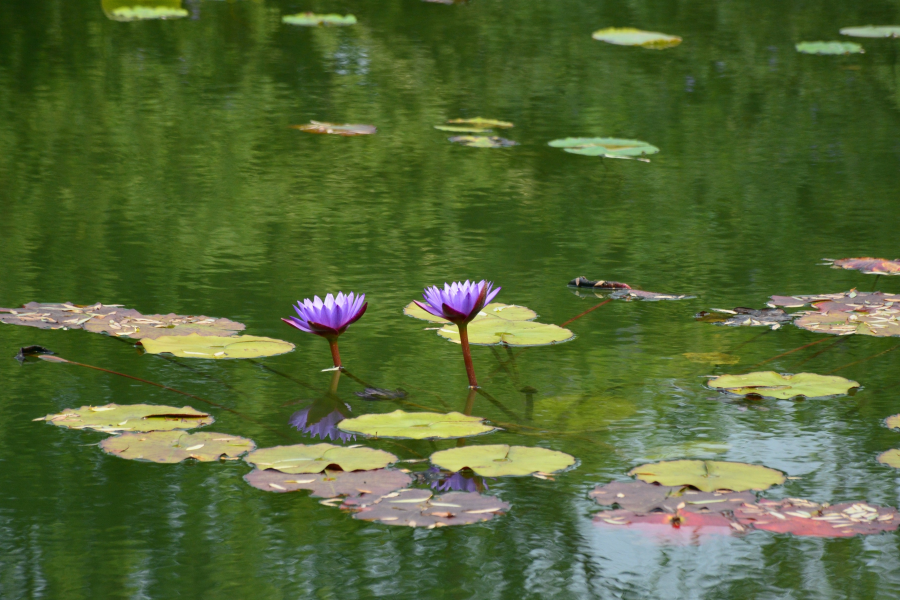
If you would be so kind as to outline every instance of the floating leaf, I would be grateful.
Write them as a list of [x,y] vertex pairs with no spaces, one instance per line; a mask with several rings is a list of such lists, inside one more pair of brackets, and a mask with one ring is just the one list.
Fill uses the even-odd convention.
[[349,471],[381,469],[396,461],[397,457],[385,451],[361,447],[344,447],[324,443],[313,445],[300,444],[259,449],[245,457],[245,461],[261,469],[275,469],[285,473],[295,474],[300,473],[319,473],[327,469]]
[[630,289],[626,290],[622,289],[611,293],[609,297],[612,299],[623,299],[627,301],[631,301],[635,299],[646,301],[675,300],[695,298],[689,295],[678,295],[664,294],[639,290]]
[[885,419],[885,424],[888,428],[895,429],[900,429],[900,414],[894,415]]
[[900,469],[900,450],[896,449],[892,449],[878,455],[877,461],[883,464],[896,468]]
[[761,491],[784,482],[784,475],[779,471],[762,466],[743,463],[716,461],[686,460],[676,460],[642,465],[631,470],[628,474],[636,477],[641,480],[668,486],[680,486],[689,485],[705,492],[712,492],[718,490],[730,490],[738,492],[749,490]]
[[850,389],[861,386],[858,382],[837,376],[821,375],[811,373],[787,374],[783,375],[772,371],[767,371],[736,375],[725,375],[713,378],[708,383],[709,387],[722,390],[739,395],[753,394],[765,397],[788,399],[800,396],[815,398],[847,394]]
[[629,417],[638,412],[634,400],[628,397],[604,394],[573,394],[541,398],[534,403],[534,417],[535,423],[552,430],[575,433],[595,430]]
[[137,339],[153,339],[165,336],[180,336],[194,334],[204,336],[231,336],[245,329],[245,325],[228,319],[203,316],[184,316],[171,313],[167,315],[143,315],[133,309],[93,318],[84,323],[84,329],[91,332]]
[[843,55],[857,53],[864,53],[863,47],[858,44],[850,42],[824,41],[819,41],[815,42],[801,42],[796,44],[795,47],[798,52],[809,54],[830,55]]
[[589,156],[600,156],[610,158],[634,158],[642,156],[655,154],[659,152],[659,148],[642,141],[616,138],[566,138],[550,141],[548,145],[559,148],[563,148],[565,152]]
[[[508,305],[500,303],[491,303],[484,307],[473,320],[470,324],[490,316],[496,317],[511,321],[528,321],[537,317],[537,313],[526,307],[514,305]],[[404,314],[411,317],[435,323],[442,323],[446,324],[450,322],[432,314],[419,307],[415,302],[412,302],[404,308]]]
[[72,429],[90,429],[110,433],[134,431],[133,432],[163,431],[195,428],[211,424],[215,421],[212,416],[187,406],[181,408],[146,404],[126,405],[109,404],[104,406],[86,406],[76,409],[65,409],[61,413],[48,415],[40,419],[61,427]]
[[479,148],[501,148],[515,146],[519,144],[517,142],[500,137],[496,137],[463,135],[448,138],[450,142],[457,143],[465,146]]
[[679,511],[697,513],[719,513],[731,511],[745,503],[752,503],[757,499],[752,492],[700,492],[681,486],[662,486],[641,481],[630,481],[626,482],[613,482],[596,488],[588,495],[601,505],[606,506],[618,505],[621,509],[642,513],[657,511],[672,513]]
[[712,309],[712,312],[702,311],[694,316],[695,320],[727,326],[766,326],[778,330],[784,323],[788,323],[795,317],[779,308],[771,308],[758,310],[742,307],[737,307],[733,310],[725,309]]
[[705,353],[683,353],[682,355],[691,362],[718,365],[730,365],[740,362],[740,358],[735,356],[719,352],[709,352]]
[[105,14],[109,19],[119,21],[128,21],[181,18],[188,16],[188,11],[183,8],[181,0],[102,0],[101,4]]
[[317,14],[310,12],[305,12],[292,15],[286,15],[282,17],[282,22],[286,24],[304,26],[318,26],[322,25],[331,26],[345,26],[357,24],[357,18],[351,14],[347,15],[331,14]]
[[190,433],[179,431],[155,431],[143,433],[125,433],[104,439],[99,446],[107,453],[131,460],[143,460],[159,463],[177,463],[190,458],[203,462],[209,462],[219,460],[235,460],[243,454],[255,449],[255,443],[251,440],[241,437],[218,433],[208,432]]
[[811,331],[836,335],[846,335],[859,334],[879,337],[900,336],[900,305],[896,308],[884,308],[864,313],[838,311],[825,313],[815,312],[806,313],[795,320],[794,324],[799,327]]
[[119,305],[105,305],[98,303],[87,306],[81,306],[68,303],[46,303],[30,302],[22,307],[14,309],[6,308],[0,309],[0,323],[15,325],[35,327],[41,329],[83,329],[85,323],[93,318],[98,318],[112,314],[140,314],[130,309],[124,309]]
[[510,128],[514,127],[513,123],[509,122],[491,119],[487,119],[479,117],[465,119],[464,118],[447,120],[447,123],[453,125],[467,125],[480,128]]
[[867,312],[881,308],[890,308],[895,303],[900,303],[900,295],[877,292],[859,292],[854,289],[847,292],[828,294],[788,296],[771,296],[768,305],[773,307],[778,306],[793,308],[813,305],[822,312],[840,311],[849,312],[855,311],[860,312]]
[[734,510],[734,517],[739,523],[756,529],[802,536],[827,537],[847,537],[863,534],[870,534],[896,530],[900,524],[896,509],[871,505],[864,502],[838,504],[830,506],[800,499],[790,498],[778,501],[761,499],[757,504],[746,505]]
[[840,34],[854,37],[875,38],[900,38],[900,26],[883,26],[867,25],[869,26],[849,27],[840,29]]
[[900,259],[889,260],[880,258],[865,257],[863,258],[848,258],[829,261],[832,267],[841,269],[856,270],[865,274],[886,275],[900,275]]
[[484,424],[482,417],[464,415],[457,412],[443,413],[423,412],[411,413],[399,410],[390,413],[380,414],[369,414],[341,421],[338,426],[343,431],[370,436],[409,439],[445,439],[465,437],[492,432],[498,428]]
[[601,280],[590,280],[583,276],[581,276],[567,283],[570,287],[587,288],[593,288],[601,290],[618,289],[632,289],[630,285],[620,282]]
[[716,513],[695,513],[683,511],[678,511],[674,514],[665,512],[639,513],[627,510],[611,510],[598,512],[594,517],[594,524],[602,526],[631,526],[637,529],[648,529],[652,531],[663,533],[689,535],[693,541],[700,535],[711,533],[727,534],[737,529],[733,521],[724,515]]
[[[572,339],[576,336],[569,330],[556,325],[539,323],[531,321],[512,321],[491,314],[481,319],[475,319],[467,325],[469,344],[478,345],[538,346],[564,342]],[[438,335],[455,343],[460,343],[459,331],[456,325],[447,324],[438,331]]]
[[665,49],[679,45],[682,41],[682,37],[657,32],[645,31],[633,28],[617,28],[613,27],[595,31],[592,35],[593,39],[617,45],[636,46],[652,49]]
[[376,133],[377,129],[375,126],[363,124],[335,124],[315,121],[311,120],[309,125],[293,125],[289,127],[310,133],[319,134],[329,134],[345,136],[371,135]]
[[292,351],[295,347],[292,343],[271,338],[252,336],[237,336],[231,337],[203,336],[196,334],[177,336],[165,336],[154,339],[143,339],[141,343],[146,351],[151,354],[169,353],[175,356],[187,358],[222,359],[257,358],[278,355]]
[[332,498],[342,496],[356,499],[359,504],[368,504],[387,494],[407,487],[413,481],[411,476],[398,470],[384,469],[365,471],[327,471],[310,474],[290,474],[272,469],[261,470],[256,469],[244,476],[245,481],[255,488],[265,491],[283,493],[308,489],[313,497]]
[[442,131],[456,133],[476,133],[481,134],[492,133],[492,129],[488,129],[484,128],[467,126],[440,125],[438,126],[434,126],[435,129]]
[[531,475],[535,473],[551,473],[571,467],[577,461],[570,455],[545,448],[501,445],[481,445],[460,447],[436,452],[429,458],[433,464],[443,469],[454,472],[467,468],[479,475],[489,477]]
[[362,508],[352,516],[356,519],[379,522],[383,524],[430,528],[453,525],[464,525],[489,520],[509,509],[509,504],[494,497],[465,492],[451,492],[432,498],[430,491],[418,490],[402,490],[394,494],[389,494],[376,503]]

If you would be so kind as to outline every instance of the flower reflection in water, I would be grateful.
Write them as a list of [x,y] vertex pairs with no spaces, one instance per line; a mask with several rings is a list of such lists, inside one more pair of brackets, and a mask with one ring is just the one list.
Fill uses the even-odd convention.
[[449,474],[440,470],[439,468],[432,466],[423,475],[426,482],[432,489],[442,492],[454,491],[471,492],[483,492],[489,489],[488,485],[484,478],[473,474],[466,475],[460,472]]
[[350,407],[339,399],[335,397],[326,396],[316,400],[308,407],[294,413],[290,419],[290,424],[300,431],[310,435],[315,438],[326,439],[342,442],[355,440],[355,435],[338,429],[337,424],[349,416]]

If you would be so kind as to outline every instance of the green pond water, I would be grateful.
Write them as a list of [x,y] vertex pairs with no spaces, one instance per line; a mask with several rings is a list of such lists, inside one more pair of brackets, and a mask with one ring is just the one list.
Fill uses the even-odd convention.
[[[873,290],[900,292],[900,280],[817,266],[822,257],[900,256],[900,41],[860,39],[865,55],[812,57],[794,51],[798,41],[839,40],[840,27],[900,23],[900,2],[702,1],[475,0],[455,7],[412,0],[185,1],[188,18],[166,21],[119,22],[106,18],[99,0],[4,0],[0,13],[0,307],[32,301],[123,304],[146,313],[213,314],[246,323],[247,333],[291,340],[295,352],[257,361],[167,360],[103,335],[0,325],[0,599],[536,598],[896,598],[900,593],[900,533],[830,540],[752,532],[745,535],[661,535],[594,524],[590,490],[649,460],[702,457],[767,465],[795,478],[761,496],[900,505],[900,472],[874,460],[900,440],[881,420],[900,411],[900,352],[888,353],[838,371],[863,385],[854,396],[807,401],[734,401],[705,387],[704,375],[747,372],[755,364],[827,336],[798,329],[727,328],[693,321],[699,309],[764,306],[769,295]],[[512,505],[507,514],[480,525],[423,530],[361,522],[302,493],[271,494],[247,486],[245,462],[160,465],[107,456],[97,446],[105,434],[64,430],[32,419],[82,404],[153,403],[209,409],[217,420],[208,430],[250,437],[260,446],[319,442],[289,426],[289,419],[329,388],[327,343],[282,324],[297,299],[337,290],[366,292],[370,311],[341,338],[343,360],[355,376],[377,387],[407,389],[407,401],[439,411],[463,410],[468,390],[459,348],[401,311],[425,286],[465,278],[490,279],[503,287],[497,301],[533,307],[543,322],[560,324],[601,301],[566,287],[577,275],[628,282],[648,290],[697,296],[670,302],[612,302],[568,325],[578,337],[567,343],[515,352],[476,346],[473,361],[488,397],[477,396],[473,414],[520,426],[468,441],[545,447],[573,454],[580,464],[551,482],[531,477],[494,479],[488,491]],[[899,340],[852,335],[836,346],[824,343],[767,362],[764,369],[826,373],[891,349]],[[662,149],[649,163],[576,156],[546,145],[566,136],[612,136],[644,140]],[[500,149],[461,148],[434,127],[447,119],[479,116],[513,121],[516,127],[499,133],[521,145]],[[20,345],[43,344],[65,358],[158,382],[226,405],[238,415],[129,379],[68,365],[12,360]],[[608,26],[631,26],[683,36],[682,45],[659,52],[592,41],[590,32]],[[280,16],[307,10],[356,14],[359,24],[344,29],[283,26]],[[288,127],[312,120],[377,125],[377,135],[353,138],[311,135]],[[360,400],[361,385],[344,376],[337,391],[355,415],[398,409],[397,402]],[[412,459],[457,445],[455,441],[364,442]],[[723,367],[691,362],[683,353],[734,354],[741,362]]]

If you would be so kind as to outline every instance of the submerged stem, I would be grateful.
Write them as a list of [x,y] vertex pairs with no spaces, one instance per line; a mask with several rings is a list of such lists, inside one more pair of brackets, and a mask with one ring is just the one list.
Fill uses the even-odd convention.
[[333,360],[334,366],[338,368],[342,366],[338,346],[337,338],[328,339]]
[[472,361],[468,337],[467,330],[467,324],[459,324],[458,326],[460,337],[460,341],[462,348],[466,370],[470,388],[478,388],[477,382]]
[[332,377],[329,388],[329,395],[336,395],[339,382],[341,374],[341,370],[339,369],[334,371]]

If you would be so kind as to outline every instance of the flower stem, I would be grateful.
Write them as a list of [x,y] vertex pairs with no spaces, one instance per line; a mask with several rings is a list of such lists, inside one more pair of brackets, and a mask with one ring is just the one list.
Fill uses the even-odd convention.
[[333,339],[328,339],[329,343],[334,365],[334,367],[338,368],[342,366],[339,352],[337,338]]
[[460,324],[458,326],[465,364],[470,388],[478,388],[477,382],[472,361],[467,332],[467,324]]
[[340,369],[333,372],[332,379],[330,383],[328,394],[331,395],[336,395],[339,382],[341,374],[341,370]]

